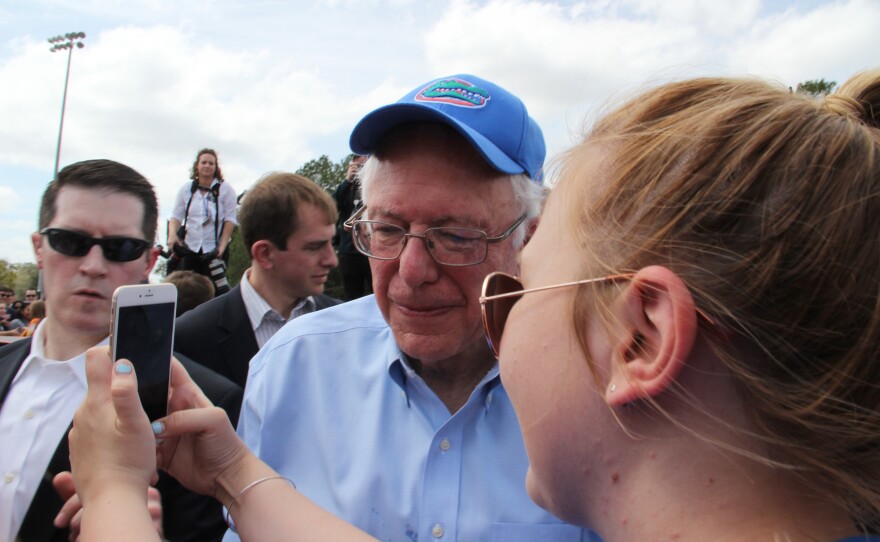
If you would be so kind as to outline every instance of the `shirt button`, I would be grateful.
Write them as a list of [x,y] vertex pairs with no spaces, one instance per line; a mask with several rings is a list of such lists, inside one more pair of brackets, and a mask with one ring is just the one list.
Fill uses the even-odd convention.
[[444,530],[441,524],[438,523],[433,526],[431,533],[434,538],[441,538],[444,534]]
[[450,443],[448,439],[445,438],[440,442],[439,447],[443,452],[447,451],[450,447]]
[[30,419],[34,418],[35,414],[33,410],[32,409],[28,409],[25,413],[24,416],[26,419]]
[[4,482],[8,484],[9,483],[13,482],[16,476],[12,473],[6,473],[3,478]]

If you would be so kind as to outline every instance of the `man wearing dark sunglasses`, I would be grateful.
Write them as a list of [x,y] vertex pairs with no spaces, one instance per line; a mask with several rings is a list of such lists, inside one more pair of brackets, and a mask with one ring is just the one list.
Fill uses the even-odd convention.
[[[77,502],[68,474],[60,474],[57,494],[51,483],[56,474],[70,469],[66,435],[75,411],[86,394],[84,354],[89,347],[108,343],[111,296],[118,286],[145,282],[158,256],[154,243],[158,210],[154,189],[144,177],[126,165],[108,160],[90,160],[66,166],[48,186],[41,201],[38,231],[32,237],[37,262],[42,272],[48,314],[32,337],[0,348],[0,470],[4,483],[0,485],[0,540],[42,541],[68,540],[68,528],[55,528],[56,516],[67,498],[74,513]],[[209,540],[219,538],[225,524],[218,503],[184,490],[177,482],[163,474],[158,485],[162,498],[164,536],[170,540]],[[235,422],[242,390],[233,383],[188,360],[181,360],[215,404],[225,407]]]
[[[247,445],[309,498],[383,541],[587,540],[581,529],[564,524],[530,501],[525,490],[527,463],[520,428],[499,377],[496,361],[484,338],[479,300],[483,278],[493,270],[517,274],[517,254],[535,224],[541,201],[540,178],[545,149],[542,133],[518,98],[493,83],[470,75],[458,75],[424,83],[395,103],[371,112],[357,124],[349,140],[352,152],[370,156],[361,174],[364,207],[347,221],[356,249],[370,258],[374,294],[293,321],[277,332],[251,361],[239,430]],[[230,531],[225,540],[237,539]]]

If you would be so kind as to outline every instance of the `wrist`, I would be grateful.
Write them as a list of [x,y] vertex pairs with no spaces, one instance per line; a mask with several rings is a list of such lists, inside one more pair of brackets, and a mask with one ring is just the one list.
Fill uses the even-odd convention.
[[244,457],[233,463],[218,475],[215,483],[214,498],[227,507],[231,504],[244,488],[258,479],[271,476],[277,476],[276,472],[253,454],[249,453]]
[[94,483],[80,491],[80,498],[85,509],[93,503],[110,502],[127,502],[147,505],[147,492],[150,484],[134,477],[121,477],[113,479],[109,479],[104,483]]

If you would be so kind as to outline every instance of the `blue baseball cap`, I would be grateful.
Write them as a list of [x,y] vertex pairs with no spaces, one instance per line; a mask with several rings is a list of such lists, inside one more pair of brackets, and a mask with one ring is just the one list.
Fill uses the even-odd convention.
[[540,183],[546,149],[542,131],[531,117],[522,101],[506,90],[484,79],[469,74],[460,74],[434,80],[418,87],[393,104],[381,107],[366,115],[355,127],[350,137],[350,149],[357,154],[372,154],[387,133],[399,125],[415,122],[437,122],[451,126],[467,139],[496,170],[509,174],[525,173]]

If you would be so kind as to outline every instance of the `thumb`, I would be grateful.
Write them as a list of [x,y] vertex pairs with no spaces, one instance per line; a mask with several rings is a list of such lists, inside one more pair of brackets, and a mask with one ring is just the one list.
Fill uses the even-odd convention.
[[160,420],[162,431],[158,436],[163,438],[180,436],[190,434],[199,434],[224,435],[228,439],[230,435],[235,436],[235,431],[231,424],[225,411],[218,407],[210,406],[210,407],[182,410],[175,412]]
[[86,353],[86,374],[88,386],[88,398],[100,402],[106,399],[109,394],[111,375],[111,368],[112,364],[108,347],[91,347]]
[[142,423],[147,418],[140,401],[137,386],[137,378],[132,365],[128,360],[120,359],[114,366],[112,377],[111,392],[114,409],[117,415],[118,423],[121,427],[129,427],[135,424]]

